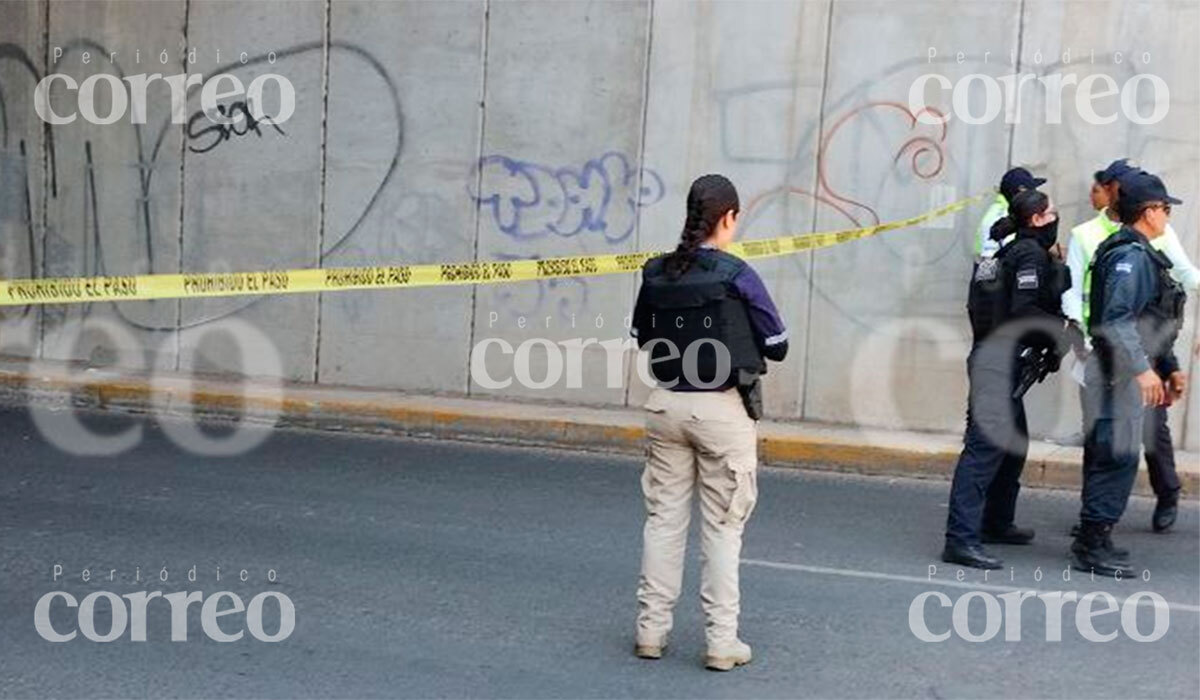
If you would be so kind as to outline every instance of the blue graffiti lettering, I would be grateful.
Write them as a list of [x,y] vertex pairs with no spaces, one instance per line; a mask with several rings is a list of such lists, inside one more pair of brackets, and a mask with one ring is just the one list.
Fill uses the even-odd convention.
[[642,167],[640,179],[637,169],[624,154],[608,152],[598,158],[585,162],[580,168],[568,167],[555,168],[498,155],[482,157],[469,181],[469,193],[479,207],[490,209],[492,221],[503,234],[519,239],[530,239],[551,235],[568,237],[587,232],[601,233],[608,243],[621,242],[633,233],[638,209],[662,200],[664,189],[661,177],[652,170]]

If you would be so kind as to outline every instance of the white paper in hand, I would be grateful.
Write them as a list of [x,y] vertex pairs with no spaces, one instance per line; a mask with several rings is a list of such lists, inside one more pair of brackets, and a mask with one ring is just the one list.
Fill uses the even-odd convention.
[[1086,386],[1085,381],[1085,362],[1081,362],[1076,357],[1071,372],[1071,377],[1078,385],[1082,387]]

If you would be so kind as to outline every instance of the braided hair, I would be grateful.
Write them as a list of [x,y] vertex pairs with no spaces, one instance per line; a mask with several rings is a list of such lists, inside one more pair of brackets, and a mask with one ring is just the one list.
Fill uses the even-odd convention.
[[730,180],[720,174],[706,174],[696,179],[691,186],[687,199],[687,213],[680,241],[677,247],[669,256],[665,264],[669,274],[674,277],[681,276],[689,269],[699,248],[712,234],[717,224],[727,212],[739,212],[739,199],[736,189]]

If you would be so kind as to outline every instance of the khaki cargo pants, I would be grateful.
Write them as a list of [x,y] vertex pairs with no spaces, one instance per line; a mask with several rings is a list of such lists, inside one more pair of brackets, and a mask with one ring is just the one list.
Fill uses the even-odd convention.
[[701,600],[706,619],[706,640],[710,649],[726,646],[737,638],[739,607],[739,563],[743,528],[757,501],[756,423],[747,414],[736,389],[716,392],[675,392],[656,387],[645,404],[649,447],[642,483],[647,513],[641,573],[638,589],[637,644],[663,645],[672,626],[672,610],[680,594],[693,491],[698,491],[702,518],[701,543]]

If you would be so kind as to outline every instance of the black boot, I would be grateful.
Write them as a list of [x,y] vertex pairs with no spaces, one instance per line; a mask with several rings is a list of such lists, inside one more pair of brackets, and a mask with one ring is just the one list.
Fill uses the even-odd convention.
[[1112,524],[1084,521],[1081,525],[1079,535],[1072,546],[1071,566],[1079,571],[1092,572],[1105,576],[1116,576],[1119,571],[1122,576],[1133,576],[1132,566],[1125,557],[1119,556],[1112,549],[1111,532]]
[[1112,554],[1115,558],[1128,564],[1130,552],[1129,549],[1116,546],[1113,541],[1111,536],[1112,528],[1110,527],[1107,531],[1104,538],[1104,545]]
[[979,545],[964,545],[956,543],[947,542],[941,557],[944,562],[960,564],[969,567],[983,569],[997,569],[1002,568],[1003,564],[1001,560],[989,554]]
[[1174,525],[1177,514],[1177,507],[1179,494],[1178,489],[1158,498],[1157,503],[1152,518],[1152,527],[1155,532],[1163,532],[1169,529]]
[[1030,544],[1035,535],[1034,529],[1021,528],[1011,524],[1004,529],[992,531],[986,529],[982,532],[981,539],[983,543],[992,544],[999,544],[1022,545]]
[[[1109,533],[1105,538],[1105,545],[1117,559],[1126,560],[1131,552],[1128,549],[1116,546],[1113,542],[1110,529]],[[1081,524],[1076,524],[1071,531],[1071,535],[1076,539],[1072,542],[1071,551],[1077,553],[1083,550],[1083,545],[1080,536],[1082,529]]]

